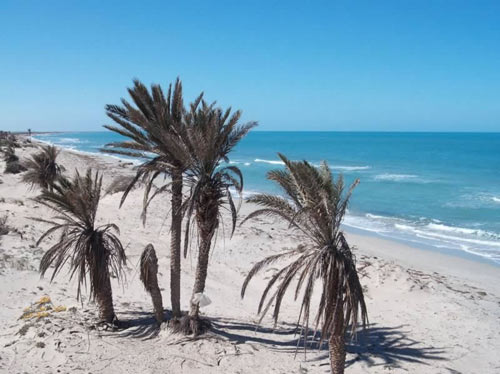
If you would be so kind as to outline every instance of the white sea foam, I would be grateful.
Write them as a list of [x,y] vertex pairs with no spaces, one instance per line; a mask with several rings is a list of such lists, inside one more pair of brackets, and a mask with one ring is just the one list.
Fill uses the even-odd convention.
[[79,139],[75,138],[59,138],[55,141],[58,143],[70,143],[75,144],[80,143],[84,143],[87,141],[83,141]]
[[255,162],[262,163],[266,163],[276,165],[284,165],[284,162],[280,160],[268,160],[256,158],[254,161]]
[[443,224],[429,223],[426,227],[430,229],[436,231],[450,232],[454,233],[472,235],[484,235],[485,232],[482,230],[473,229],[457,227],[448,226]]
[[380,174],[375,176],[374,178],[375,180],[386,181],[393,181],[397,182],[402,181],[413,181],[417,179],[418,177],[417,175],[409,174],[395,174],[383,173],[385,174]]
[[457,208],[483,208],[498,207],[498,204],[500,204],[500,198],[499,196],[484,192],[478,193],[471,193],[463,194],[451,201],[446,202],[445,205],[446,207]]
[[237,160],[231,160],[229,163],[229,164],[238,165],[250,166],[252,164],[249,162],[245,162]]
[[345,217],[344,224],[347,226],[375,233],[384,237],[402,240],[423,245],[428,245],[437,248],[462,251],[493,260],[500,264],[500,234],[479,229],[445,225],[438,220],[430,220],[424,217],[414,221],[395,217],[391,217],[367,213],[363,216],[355,215],[349,215]]
[[[335,165],[330,165],[330,169],[340,171],[355,171],[366,170],[372,168],[369,166],[355,166]],[[284,165],[284,162],[280,160],[269,160],[256,158],[253,162],[266,163],[276,165]],[[313,166],[318,167],[322,164],[319,163],[311,163]]]
[[346,171],[356,171],[367,170],[371,168],[370,166],[352,166],[332,165],[329,167],[333,170]]

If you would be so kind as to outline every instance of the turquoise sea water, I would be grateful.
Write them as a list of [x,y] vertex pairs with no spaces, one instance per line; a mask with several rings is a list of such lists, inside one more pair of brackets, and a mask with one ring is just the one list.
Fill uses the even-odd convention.
[[[294,160],[305,159],[316,165],[322,160],[327,160],[334,172],[343,173],[348,182],[358,178],[361,182],[354,192],[348,214],[344,222],[346,226],[398,240],[407,241],[419,246],[472,257],[500,264],[500,133],[412,133],[262,132],[254,131],[245,138],[231,156],[231,162],[238,165],[244,173],[246,194],[259,191],[278,192],[273,185],[265,179],[266,171],[282,166],[276,154],[278,150]],[[35,136],[41,140],[80,151],[93,153],[106,143],[119,139],[119,135],[109,132],[70,132]]]

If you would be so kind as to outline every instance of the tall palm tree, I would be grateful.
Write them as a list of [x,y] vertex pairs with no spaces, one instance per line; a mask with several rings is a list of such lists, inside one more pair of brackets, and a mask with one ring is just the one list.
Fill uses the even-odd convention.
[[[134,80],[134,86],[128,90],[135,107],[122,98],[122,106],[106,105],[106,113],[118,126],[105,125],[104,127],[129,139],[128,140],[107,144],[104,152],[141,158],[145,161],[138,167],[136,175],[123,194],[120,205],[122,205],[131,189],[139,182],[145,184],[144,200],[142,216],[145,224],[147,209],[152,199],[160,193],[171,190],[170,288],[173,318],[181,317],[180,297],[181,255],[182,203],[183,174],[189,165],[190,155],[180,138],[184,131],[183,120],[184,111],[181,80],[177,79],[173,91],[170,85],[166,97],[160,85],[151,85],[151,93],[147,87],[138,80]],[[166,184],[151,193],[157,178],[163,176],[171,177],[171,183]]]
[[41,260],[40,269],[42,276],[46,273],[50,266],[54,266],[51,281],[59,273],[66,263],[69,263],[70,277],[77,276],[78,283],[77,300],[81,295],[81,285],[86,283],[87,274],[90,281],[90,297],[96,300],[99,308],[99,316],[102,322],[113,323],[116,319],[113,306],[110,273],[115,274],[119,280],[122,275],[122,268],[126,261],[125,251],[115,232],[120,232],[115,224],[107,224],[100,226],[96,226],[96,215],[101,195],[102,177],[97,171],[93,173],[89,168],[84,175],[80,175],[77,170],[75,175],[71,180],[60,179],[54,183],[53,190],[44,189],[41,194],[36,200],[56,212],[56,216],[51,220],[35,218],[35,220],[53,225],[38,240],[37,245],[53,233],[60,232],[61,234],[58,240],[44,255]]
[[158,260],[154,248],[152,244],[148,244],[143,251],[140,258],[140,278],[146,290],[151,296],[153,304],[155,317],[159,325],[163,322],[163,305],[161,292],[157,282]]
[[[295,299],[303,292],[299,321],[303,327],[302,331],[304,338],[308,337],[311,303],[316,280],[320,280],[322,286],[318,308],[314,321],[315,329],[321,328],[320,344],[329,336],[330,361],[332,373],[343,373],[345,364],[345,334],[350,324],[350,332],[354,333],[360,317],[363,327],[367,321],[367,313],[362,288],[357,273],[354,254],[346,240],[340,226],[352,192],[359,181],[355,181],[345,194],[342,174],[335,180],[327,164],[323,163],[318,169],[305,161],[301,162],[291,161],[279,153],[280,159],[285,163],[285,169],[269,171],[267,178],[277,183],[284,193],[284,197],[267,194],[261,194],[250,197],[248,201],[262,207],[246,217],[244,221],[260,215],[275,216],[287,221],[292,228],[304,235],[304,242],[295,249],[268,257],[255,264],[245,279],[241,293],[243,298],[249,281],[264,268],[278,261],[293,259],[290,263],[274,274],[268,283],[262,295],[258,308],[261,318],[274,306],[272,315],[276,324],[283,298],[293,280],[297,281],[295,292]],[[274,286],[274,291],[269,295]]]
[[228,155],[238,143],[257,123],[253,122],[238,126],[241,112],[237,111],[231,115],[231,109],[223,111],[219,108],[214,108],[215,103],[210,105],[197,101],[191,105],[190,112],[186,114],[187,137],[184,139],[190,150],[193,161],[190,168],[186,172],[186,180],[191,192],[185,205],[187,215],[185,249],[187,249],[191,221],[195,220],[197,233],[199,238],[198,259],[189,315],[184,318],[179,329],[185,333],[192,333],[196,335],[202,332],[205,324],[199,317],[199,295],[204,293],[207,275],[209,255],[212,242],[221,221],[221,208],[228,207],[232,216],[232,234],[235,228],[237,213],[230,188],[234,188],[238,193],[242,193],[243,183],[243,177],[241,172],[236,166],[220,164],[228,161]]
[[31,156],[31,158],[25,161],[24,165],[28,170],[23,176],[22,180],[32,186],[32,188],[37,185],[43,189],[48,189],[52,191],[55,181],[61,176],[63,171],[65,170],[63,166],[59,165],[56,161],[59,152],[56,147],[48,145],[42,147],[41,151]]

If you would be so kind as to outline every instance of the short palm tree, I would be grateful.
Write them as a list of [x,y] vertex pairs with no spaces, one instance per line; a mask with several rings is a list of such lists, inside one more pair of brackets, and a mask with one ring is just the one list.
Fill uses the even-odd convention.
[[221,208],[228,207],[232,216],[232,232],[234,232],[237,215],[237,210],[234,204],[230,188],[234,188],[238,193],[242,193],[243,183],[243,177],[241,172],[236,166],[220,164],[228,161],[228,155],[238,143],[257,123],[253,122],[242,125],[237,124],[242,112],[237,111],[231,115],[231,109],[224,111],[211,105],[199,101],[192,104],[190,111],[186,116],[187,137],[184,139],[190,149],[193,160],[191,167],[186,171],[186,180],[191,192],[185,205],[187,217],[186,230],[186,250],[192,219],[196,224],[196,229],[199,239],[198,258],[190,310],[189,315],[184,317],[179,329],[185,333],[192,333],[196,335],[202,332],[205,324],[199,317],[199,295],[204,293],[207,276],[209,256],[212,241],[221,221]]
[[27,168],[27,172],[23,176],[22,180],[33,188],[34,186],[38,186],[43,189],[48,189],[52,191],[55,181],[61,176],[63,171],[65,170],[63,166],[59,165],[56,161],[59,152],[56,147],[48,145],[42,147],[41,151],[31,156],[31,158],[25,161],[23,165]]
[[[132,188],[139,182],[145,184],[143,212],[142,216],[145,224],[147,209],[152,199],[160,193],[170,190],[171,194],[171,229],[170,258],[170,287],[173,318],[181,317],[180,296],[182,208],[182,201],[183,175],[189,164],[190,156],[179,137],[183,132],[183,117],[184,111],[181,80],[177,79],[173,91],[171,85],[166,96],[159,85],[152,85],[150,92],[146,86],[136,79],[133,88],[127,89],[135,106],[122,99],[122,106],[106,105],[106,113],[118,126],[105,125],[104,127],[129,139],[108,144],[101,151],[143,159],[143,163],[138,167],[136,175],[125,191],[121,200],[121,206]],[[171,178],[171,183],[164,185],[151,194],[155,181],[162,176],[167,176]]]
[[163,323],[163,305],[161,292],[157,282],[158,260],[154,248],[152,244],[148,244],[142,253],[140,259],[140,278],[146,290],[151,296],[153,304],[155,316],[158,324]]
[[320,345],[328,336],[332,374],[343,373],[345,364],[345,334],[350,324],[350,331],[354,333],[360,317],[363,327],[367,321],[367,313],[362,288],[357,273],[354,255],[342,232],[340,225],[346,210],[350,196],[358,180],[344,194],[344,182],[341,174],[335,181],[326,162],[317,168],[305,161],[301,162],[290,161],[285,156],[278,154],[285,165],[285,169],[269,171],[267,178],[278,184],[285,196],[276,196],[269,194],[261,194],[250,197],[248,201],[262,207],[246,217],[244,221],[260,215],[275,216],[288,222],[291,227],[304,235],[304,242],[295,249],[268,257],[255,264],[244,281],[241,293],[242,298],[251,279],[267,266],[281,260],[293,259],[290,263],[274,274],[268,283],[263,293],[257,310],[263,316],[273,307],[273,319],[277,322],[283,298],[292,281],[296,280],[295,299],[303,292],[299,321],[303,325],[302,334],[307,339],[309,329],[311,302],[316,280],[319,280],[322,286],[317,313],[314,321],[315,329],[321,328]]
[[99,316],[102,322],[113,323],[116,319],[113,306],[110,275],[114,274],[120,279],[122,275],[122,268],[126,261],[125,251],[115,232],[120,232],[115,224],[107,224],[100,226],[96,226],[96,215],[101,195],[102,177],[97,171],[93,173],[89,168],[84,176],[77,172],[71,180],[60,179],[54,183],[53,190],[43,189],[41,195],[35,199],[58,214],[51,220],[35,218],[35,220],[53,225],[38,240],[37,245],[52,234],[60,231],[60,236],[56,243],[45,253],[41,260],[40,271],[43,276],[51,266],[54,266],[51,281],[59,273],[67,262],[69,266],[70,277],[77,276],[78,283],[77,298],[81,297],[81,285],[86,284],[87,274],[90,281],[90,297],[96,300],[99,308]]

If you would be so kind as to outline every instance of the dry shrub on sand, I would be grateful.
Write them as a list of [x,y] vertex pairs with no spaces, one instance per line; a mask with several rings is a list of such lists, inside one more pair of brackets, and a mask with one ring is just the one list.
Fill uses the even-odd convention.
[[8,162],[6,165],[5,170],[4,172],[8,174],[17,174],[26,171],[26,168],[18,161],[14,161],[12,162]]
[[0,217],[0,236],[5,235],[7,235],[10,231],[11,230],[7,223],[8,216],[6,215],[2,217]]

